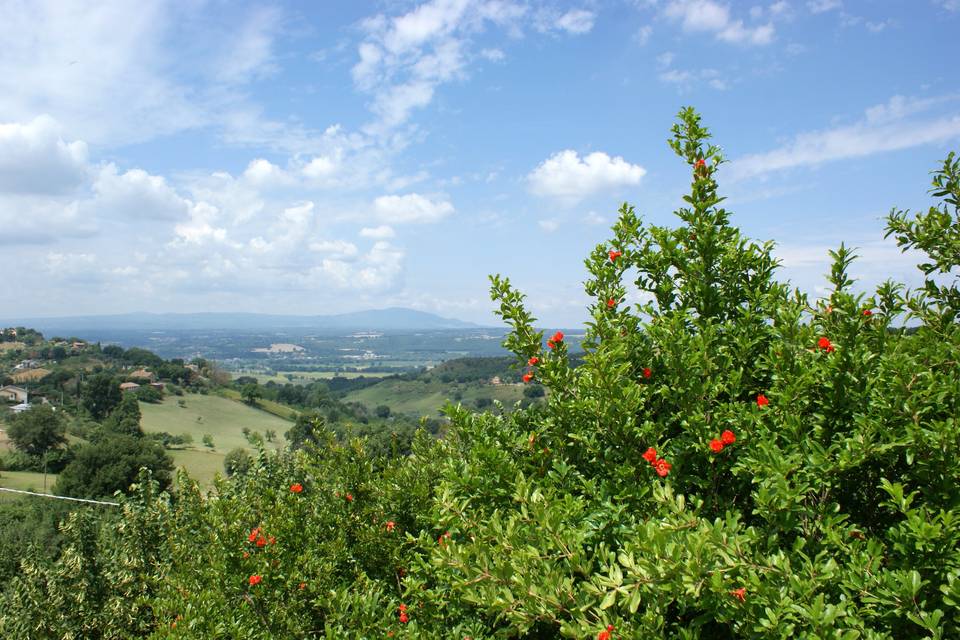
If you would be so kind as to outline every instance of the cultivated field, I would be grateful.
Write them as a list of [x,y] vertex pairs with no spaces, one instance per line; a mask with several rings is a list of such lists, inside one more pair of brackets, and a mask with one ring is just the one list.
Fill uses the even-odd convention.
[[439,410],[449,401],[472,406],[477,398],[489,398],[500,401],[509,406],[523,398],[523,387],[519,385],[492,385],[475,383],[459,386],[461,397],[458,401],[454,395],[457,388],[440,382],[429,382],[397,380],[387,380],[375,386],[349,393],[343,400],[359,402],[372,409],[379,405],[388,405],[393,412],[419,416],[437,417]]
[[271,381],[277,384],[306,384],[318,380],[325,380],[340,377],[351,379],[362,377],[371,378],[380,378],[393,375],[397,372],[362,372],[318,371],[279,371],[273,374],[258,372],[249,372],[237,371],[232,373],[234,379],[242,376],[255,377],[261,386]]
[[41,368],[31,369],[16,373],[11,376],[12,380],[16,383],[21,383],[37,381],[45,377],[51,373],[48,369]]

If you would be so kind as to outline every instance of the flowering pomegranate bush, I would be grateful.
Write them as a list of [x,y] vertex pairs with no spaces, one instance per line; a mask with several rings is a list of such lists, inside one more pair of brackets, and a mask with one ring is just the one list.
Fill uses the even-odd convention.
[[[564,334],[542,335],[509,279],[492,277],[492,293],[512,331],[506,341],[526,375],[550,390],[546,402],[497,416],[450,406],[448,436],[439,442],[421,434],[410,456],[376,464],[359,441],[340,446],[330,437],[313,450],[262,456],[250,473],[221,481],[206,496],[182,477],[175,497],[144,490],[94,541],[78,534],[60,561],[48,567],[35,560],[5,591],[0,608],[0,630],[45,629],[38,637],[169,638],[598,638],[950,638],[960,636],[960,393],[957,266],[960,261],[960,165],[951,154],[933,177],[936,205],[922,215],[893,211],[887,229],[901,247],[925,252],[926,285],[914,292],[888,281],[869,294],[855,292],[849,272],[855,253],[842,245],[834,251],[827,298],[814,301],[776,280],[772,244],[751,242],[732,226],[715,182],[724,162],[692,108],[682,111],[669,144],[691,169],[691,188],[674,229],[644,224],[631,206],[623,205],[611,239],[589,255],[587,292],[593,299],[582,364],[572,368]],[[45,601],[87,603],[59,625]],[[638,290],[643,303],[627,304]]]
[[[515,329],[506,343],[551,392],[548,404],[504,417],[450,410],[453,423],[437,491],[438,519],[453,541],[433,553],[423,589],[442,611],[446,600],[468,601],[485,613],[490,627],[509,637],[599,637],[610,623],[619,637],[952,637],[960,634],[960,463],[957,286],[929,281],[922,291],[906,295],[898,284],[886,282],[870,296],[852,292],[848,269],[855,255],[843,245],[833,252],[829,298],[815,302],[775,280],[771,243],[752,243],[731,226],[716,185],[723,159],[693,110],[683,110],[669,144],[691,168],[692,184],[676,229],[643,225],[631,206],[623,205],[610,243],[597,247],[585,263],[592,276],[585,288],[594,299],[583,366],[571,370],[564,343],[554,337],[546,350],[520,295],[505,278],[491,279],[501,315]],[[952,154],[934,177],[935,194],[945,202],[913,220],[895,211],[887,227],[902,247],[919,247],[933,258],[923,272],[950,277],[960,260],[960,171]],[[649,301],[632,309],[623,303],[629,280]],[[901,328],[909,318],[923,323],[914,333]]]

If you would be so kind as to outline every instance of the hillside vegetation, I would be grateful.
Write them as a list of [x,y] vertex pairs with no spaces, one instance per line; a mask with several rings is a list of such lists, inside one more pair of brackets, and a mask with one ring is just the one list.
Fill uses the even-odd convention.
[[[493,275],[491,293],[510,332],[505,341],[529,382],[547,388],[546,399],[507,413],[449,405],[443,439],[420,431],[407,448],[333,432],[328,416],[349,412],[358,427],[364,412],[317,388],[283,391],[315,409],[298,417],[286,451],[261,451],[251,465],[206,491],[183,476],[173,496],[144,471],[118,511],[96,519],[89,510],[73,512],[62,528],[57,554],[41,548],[26,554],[0,594],[0,635],[17,638],[339,638],[506,639],[735,638],[942,639],[960,637],[960,367],[960,288],[960,164],[952,153],[933,175],[935,205],[921,214],[893,211],[886,228],[901,248],[924,252],[925,287],[911,292],[890,281],[868,294],[855,291],[849,273],[856,256],[843,245],[834,250],[825,299],[813,300],[777,280],[771,244],[742,237],[717,193],[723,158],[693,109],[684,109],[669,144],[691,171],[691,186],[672,228],[645,224],[631,206],[623,205],[609,241],[586,257],[591,303],[582,359],[574,367],[564,334],[542,335],[510,280]],[[629,285],[651,301],[634,307],[623,302]],[[243,392],[255,401],[256,385]]]

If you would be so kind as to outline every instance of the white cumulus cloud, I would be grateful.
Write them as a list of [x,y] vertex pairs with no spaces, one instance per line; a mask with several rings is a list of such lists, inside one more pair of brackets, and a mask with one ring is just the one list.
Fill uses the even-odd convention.
[[87,144],[82,141],[65,142],[62,138],[60,125],[51,117],[43,115],[24,123],[0,123],[0,191],[8,193],[27,193],[52,194],[69,193],[81,185],[87,177]]
[[530,189],[536,195],[553,198],[568,204],[573,204],[594,193],[607,189],[614,189],[638,184],[647,171],[642,166],[629,163],[621,157],[612,157],[602,152],[594,152],[582,158],[574,150],[564,150],[553,155],[535,168],[527,177]]
[[732,43],[750,45],[766,45],[773,41],[775,30],[771,23],[753,26],[746,25],[742,19],[736,19],[732,17],[728,6],[711,0],[672,0],[664,7],[664,16],[680,23],[684,31],[713,33],[720,40]]
[[425,223],[436,222],[452,214],[455,210],[452,204],[444,199],[433,200],[416,192],[404,195],[396,195],[380,196],[374,200],[374,210],[378,217],[385,222],[397,224],[408,223]]

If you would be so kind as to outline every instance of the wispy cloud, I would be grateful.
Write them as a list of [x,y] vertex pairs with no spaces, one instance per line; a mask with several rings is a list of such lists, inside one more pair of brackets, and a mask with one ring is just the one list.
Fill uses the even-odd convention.
[[933,105],[953,101],[953,96],[933,99],[913,99],[895,96],[886,103],[869,108],[862,119],[854,124],[798,134],[791,141],[776,149],[762,153],[748,155],[732,162],[728,171],[734,180],[796,167],[814,166],[842,159],[860,157],[935,143],[939,143],[960,137],[960,112],[923,119],[909,117],[928,111]]

